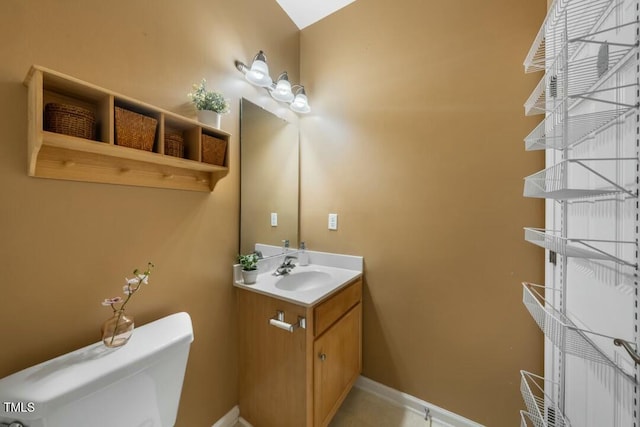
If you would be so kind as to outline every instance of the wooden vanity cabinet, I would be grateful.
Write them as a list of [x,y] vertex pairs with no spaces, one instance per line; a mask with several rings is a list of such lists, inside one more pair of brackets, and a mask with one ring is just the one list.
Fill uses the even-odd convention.
[[[361,372],[362,312],[362,279],[358,278],[335,294],[311,307],[305,307],[244,289],[238,289],[239,319],[239,399],[240,415],[255,427],[323,427],[328,425]],[[296,324],[299,316],[306,318],[306,329],[296,328],[292,333],[269,325],[269,319],[275,316],[277,310],[284,311],[286,323]]]

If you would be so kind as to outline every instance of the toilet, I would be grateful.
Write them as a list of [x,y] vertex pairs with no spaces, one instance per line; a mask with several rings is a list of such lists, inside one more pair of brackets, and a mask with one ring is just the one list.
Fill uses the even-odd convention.
[[23,370],[0,380],[0,426],[23,427],[174,427],[190,347],[193,337],[192,323],[189,315],[183,312],[171,315],[137,328],[126,345],[116,349],[109,349],[99,342]]

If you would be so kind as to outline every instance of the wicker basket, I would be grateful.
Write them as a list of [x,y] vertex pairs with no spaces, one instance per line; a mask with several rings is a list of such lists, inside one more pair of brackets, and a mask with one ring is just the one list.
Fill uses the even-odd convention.
[[202,134],[202,162],[203,162],[220,166],[224,166],[227,142],[225,140],[219,139],[208,135]]
[[115,107],[116,144],[122,146],[148,151],[152,151],[154,143],[157,124],[157,119],[133,112],[119,107]]
[[45,105],[44,116],[44,130],[87,139],[95,140],[95,117],[93,112],[84,108],[68,104],[49,103]]
[[164,146],[164,154],[176,157],[184,158],[184,139],[181,133],[168,132],[165,133]]

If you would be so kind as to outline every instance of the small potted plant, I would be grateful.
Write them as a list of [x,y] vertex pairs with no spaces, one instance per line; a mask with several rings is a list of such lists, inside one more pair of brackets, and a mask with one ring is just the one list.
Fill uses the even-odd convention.
[[259,256],[255,253],[250,253],[252,254],[240,255],[238,257],[238,261],[242,267],[242,275],[244,284],[252,284],[256,283],[258,272],[258,265],[257,267]]
[[206,80],[203,78],[200,84],[193,84],[193,90],[188,95],[197,110],[198,120],[203,123],[208,124],[220,130],[220,123],[221,115],[229,112],[230,108],[228,100],[224,98],[221,93],[214,91],[210,91],[206,89]]

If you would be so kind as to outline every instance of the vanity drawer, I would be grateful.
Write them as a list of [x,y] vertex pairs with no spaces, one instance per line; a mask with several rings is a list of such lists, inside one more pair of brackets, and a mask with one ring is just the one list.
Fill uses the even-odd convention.
[[314,336],[318,336],[345,314],[348,310],[361,301],[362,289],[362,279],[358,278],[351,284],[324,302],[318,305],[314,310]]

